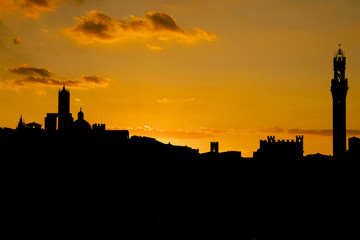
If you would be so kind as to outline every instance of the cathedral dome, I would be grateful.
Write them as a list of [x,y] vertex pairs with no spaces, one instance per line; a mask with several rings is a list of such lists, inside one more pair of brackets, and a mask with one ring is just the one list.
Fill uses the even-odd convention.
[[89,131],[91,130],[91,125],[85,120],[84,119],[84,112],[83,114],[81,107],[80,110],[78,114],[78,118],[73,124],[73,128],[74,130]]

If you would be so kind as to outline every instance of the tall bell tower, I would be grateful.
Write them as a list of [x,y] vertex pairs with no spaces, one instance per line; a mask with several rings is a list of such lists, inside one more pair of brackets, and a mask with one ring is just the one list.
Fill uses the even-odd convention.
[[344,155],[346,151],[346,99],[348,88],[348,79],[345,78],[346,58],[344,52],[339,48],[334,57],[333,62],[334,77],[331,82],[331,90],[333,101],[333,156],[337,159],[341,159]]
[[69,91],[65,89],[65,85],[63,85],[63,89],[60,91],[59,89],[58,106],[58,129],[61,135],[63,135],[68,134],[71,130],[71,129],[73,122],[72,114],[70,112],[70,93]]

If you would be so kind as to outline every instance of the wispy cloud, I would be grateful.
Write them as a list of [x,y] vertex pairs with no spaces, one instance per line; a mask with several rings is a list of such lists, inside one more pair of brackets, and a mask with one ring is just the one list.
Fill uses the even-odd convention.
[[10,72],[20,76],[25,75],[25,77],[0,82],[0,87],[8,89],[25,87],[40,86],[54,87],[61,86],[64,82],[68,87],[83,88],[90,88],[101,87],[103,88],[108,86],[110,79],[103,77],[99,75],[83,75],[79,78],[70,79],[62,80],[54,77],[52,72],[50,69],[35,67],[30,66],[26,64],[22,64],[24,65],[7,68],[4,69]]
[[97,10],[91,10],[87,16],[77,17],[74,18],[77,22],[75,26],[66,28],[65,32],[81,44],[87,44],[97,42],[108,43],[126,40],[127,41],[134,41],[142,39],[155,39],[159,41],[173,41],[185,43],[194,43],[203,40],[208,41],[212,41],[217,37],[214,33],[197,28],[193,28],[192,30],[183,30],[177,23],[174,17],[166,13],[155,11],[150,11],[143,17],[136,17],[130,14],[130,20],[126,21],[114,19],[102,12]]
[[305,134],[315,135],[328,136],[332,136],[332,132],[333,133],[331,129],[290,129],[289,128],[288,133],[296,134],[307,135]]
[[55,3],[63,0],[7,0],[3,1],[3,0],[0,3],[0,9],[4,11],[18,11],[22,13],[27,17],[35,18],[39,17],[45,12],[50,12],[55,10]]
[[28,76],[24,78],[12,80],[6,83],[10,86],[17,87],[35,86],[33,85],[40,86],[58,86],[62,84],[62,82],[55,79],[51,77],[37,76]]
[[93,76],[81,76],[80,78],[72,79],[62,81],[52,77],[36,76],[27,76],[23,78],[19,79],[7,80],[9,81],[0,82],[0,87],[8,89],[11,88],[32,87],[33,86],[58,87],[64,84],[67,86],[77,88],[94,88],[99,87],[104,88],[108,86],[110,79],[104,78],[99,75]]
[[146,47],[150,50],[159,51],[163,50],[163,47],[159,46],[158,46],[147,44]]
[[[221,134],[227,134],[234,130],[230,129],[224,130],[212,128],[202,127],[195,129],[184,129],[174,130],[166,129],[154,128],[150,126],[142,126],[138,127],[133,127],[135,128],[129,127],[125,129],[129,130],[132,135],[142,135],[154,137],[169,137],[179,139],[198,139],[207,138]],[[124,129],[120,127],[115,127],[111,128],[111,127],[108,129]]]
[[159,99],[157,99],[156,102],[161,104],[176,103],[190,103],[195,101],[195,99],[193,98],[176,99],[163,98]]
[[72,87],[91,88],[99,87],[104,88],[108,86],[110,81],[110,79],[102,77],[103,76],[97,75],[82,75],[81,77],[77,79],[69,80],[65,81],[65,84],[68,86]]
[[287,131],[283,129],[278,127],[264,127],[262,128],[254,128],[245,130],[246,132],[253,133],[264,133],[269,134],[284,133]]
[[[174,130],[154,128],[150,126],[139,126],[141,127],[127,128],[133,135],[145,135],[155,137],[170,137],[180,139],[200,139],[216,137],[220,137],[226,135],[238,136],[250,134],[260,134],[265,136],[273,134],[300,135],[315,135],[327,137],[332,136],[332,130],[330,129],[319,130],[313,129],[284,129],[277,127],[250,128],[248,129],[235,129],[233,128],[221,129],[206,127],[201,127],[193,129],[184,129]],[[348,129],[346,133],[350,136],[356,136],[360,135],[360,129]]]
[[49,12],[55,11],[59,3],[63,3],[75,5],[84,4],[86,0],[1,0],[0,3],[0,11],[14,11],[22,13],[25,16],[31,18],[37,18],[41,17],[44,13]]
[[[331,129],[291,129],[287,130],[287,132],[292,134],[311,135],[328,136],[332,136],[333,134],[333,130]],[[360,129],[347,129],[347,131],[346,131],[348,135],[360,135]]]
[[44,68],[32,67],[26,64],[24,64],[20,66],[14,66],[9,68],[5,68],[5,70],[7,70],[13,73],[21,75],[33,75],[45,77],[50,77],[50,76],[52,73],[53,72],[49,69]]

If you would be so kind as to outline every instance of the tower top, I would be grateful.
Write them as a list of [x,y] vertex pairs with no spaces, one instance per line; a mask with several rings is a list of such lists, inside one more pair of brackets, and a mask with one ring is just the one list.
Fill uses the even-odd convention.
[[341,48],[341,44],[339,42],[339,48],[335,54],[335,58],[341,58],[345,57],[345,54]]
[[345,155],[346,149],[346,99],[348,88],[348,80],[345,76],[346,64],[346,58],[344,53],[341,48],[341,44],[339,44],[339,48],[334,56],[333,63],[334,78],[331,81],[331,91],[333,99],[333,154],[336,158],[340,158]]
[[60,91],[59,89],[59,93],[67,92],[68,94],[68,92],[65,87],[65,82],[63,82],[63,87]]

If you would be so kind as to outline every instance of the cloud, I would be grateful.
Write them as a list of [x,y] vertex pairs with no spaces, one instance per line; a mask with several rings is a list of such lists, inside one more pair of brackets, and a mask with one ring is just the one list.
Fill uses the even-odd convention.
[[93,75],[87,76],[89,75],[84,75],[80,77],[82,78],[72,80],[68,80],[64,82],[66,86],[72,87],[91,88],[99,87],[104,88],[108,86],[110,79],[101,77],[100,75]]
[[332,136],[333,132],[332,129],[290,129],[289,128],[288,133],[295,134],[299,134],[304,135],[308,134],[313,135],[330,136]]
[[[252,129],[242,130],[242,132],[255,133],[274,134],[281,133],[299,135],[309,135],[328,136],[332,136],[333,134],[333,130],[331,129],[300,129],[296,128],[288,129],[284,129],[277,127],[266,127],[262,128],[256,128]],[[358,129],[347,129],[347,135],[360,135],[360,130]]]
[[24,87],[44,86],[51,87],[56,87],[60,86],[64,84],[67,86],[77,88],[92,88],[101,87],[103,88],[108,86],[110,79],[103,77],[99,75],[83,75],[79,78],[63,80],[54,77],[51,70],[44,68],[32,67],[26,64],[21,65],[23,66],[16,66],[4,69],[17,75],[26,75],[25,77],[21,78],[14,79],[6,81],[0,82],[0,88],[13,89]]
[[148,39],[154,39],[160,41],[173,41],[185,43],[194,43],[203,40],[208,41],[212,41],[216,38],[216,34],[197,28],[190,30],[183,30],[177,23],[174,17],[166,13],[151,11],[146,14],[143,18],[130,15],[130,21],[125,21],[113,19],[102,12],[97,10],[91,10],[87,16],[77,17],[74,18],[77,22],[75,26],[66,28],[65,32],[81,44],[87,44],[97,42],[105,43],[123,41],[130,41]]
[[13,73],[23,75],[32,75],[44,77],[50,77],[50,76],[52,73],[52,71],[48,69],[35,67],[32,67],[26,64],[21,65],[23,66],[16,66],[8,68],[4,68],[7,70]]
[[[331,129],[290,129],[286,131],[289,132],[287,133],[306,135],[307,134],[311,135],[328,136],[332,136],[333,134],[333,130]],[[360,129],[347,129],[347,131],[346,131],[348,135],[360,135]]]
[[190,103],[195,101],[195,99],[193,98],[177,99],[172,99],[164,98],[160,98],[162,99],[158,99],[155,101],[161,104],[174,103]]
[[260,128],[248,129],[247,132],[252,133],[267,133],[272,134],[281,133],[285,133],[285,130],[281,128],[277,127],[262,127],[264,128]]
[[170,137],[180,139],[202,139],[207,138],[224,136],[225,135],[238,136],[250,134],[267,134],[284,133],[288,132],[286,130],[276,127],[253,128],[249,129],[220,128],[204,127],[200,127],[198,128],[173,130],[165,129],[154,128],[149,126],[142,126],[138,127],[132,128],[127,128],[132,134],[137,135],[141,135],[157,137]]
[[[207,138],[215,136],[217,136],[220,134],[227,134],[231,133],[234,129],[216,129],[212,128],[202,127],[195,129],[182,129],[176,130],[164,129],[154,128],[150,126],[139,126],[141,127],[130,128],[132,127],[126,128],[126,129],[130,131],[132,135],[138,135],[149,136],[158,138],[159,137],[164,137],[168,138],[169,137],[179,139],[200,139]],[[111,127],[107,129],[122,129],[124,128],[116,127]]]
[[22,42],[20,38],[18,37],[14,37],[16,38],[9,38],[9,40],[13,42],[15,44],[20,44]]
[[[186,139],[202,139],[217,138],[227,136],[241,136],[251,134],[264,134],[268,135],[275,134],[311,135],[316,135],[328,137],[332,136],[332,130],[330,129],[321,130],[309,129],[284,129],[276,127],[253,128],[251,129],[239,129],[229,128],[221,129],[217,128],[203,127],[186,129],[182,129],[176,130],[155,128],[150,126],[142,126],[138,127],[129,127],[125,129],[129,130],[132,135],[136,135],[149,136],[157,138],[163,138]],[[347,132],[348,136],[356,136],[360,135],[360,129],[348,129]],[[110,127],[109,129],[123,129],[125,128],[114,127],[115,128]]]
[[159,51],[163,50],[163,47],[159,46],[158,46],[147,44],[146,47],[150,50]]
[[39,17],[45,12],[50,12],[55,10],[55,6],[56,2],[60,2],[64,0],[4,0],[6,1],[1,1],[0,6],[1,10],[19,11],[25,15],[25,16],[35,18]]
[[55,11],[58,4],[59,3],[65,3],[75,5],[85,4],[85,0],[1,0],[0,3],[0,11],[16,11],[20,12],[27,17],[33,18],[37,18],[43,15],[44,14],[42,13]]
[[94,88],[99,87],[104,88],[108,86],[110,79],[104,78],[98,75],[93,76],[82,76],[77,79],[71,79],[63,81],[52,77],[36,76],[28,76],[24,78],[19,79],[15,79],[2,82],[0,82],[0,88],[7,89],[16,89],[24,87],[35,87],[39,86],[46,87],[58,87],[64,84],[69,87],[78,88]]
[[15,87],[19,87],[34,86],[34,85],[39,86],[61,86],[62,84],[62,82],[51,77],[37,76],[27,76],[27,77],[20,79],[16,79],[9,82],[10,85]]
[[349,129],[348,128],[347,133],[349,136],[354,135],[352,136],[356,135],[360,135],[360,129]]

